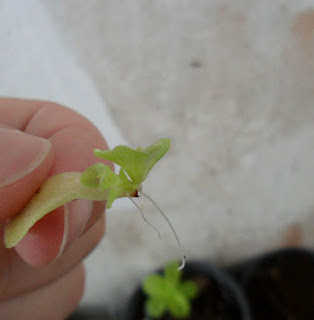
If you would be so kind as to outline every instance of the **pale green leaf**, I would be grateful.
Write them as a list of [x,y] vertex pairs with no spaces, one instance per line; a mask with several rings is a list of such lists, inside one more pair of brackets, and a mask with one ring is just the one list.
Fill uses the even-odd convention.
[[146,300],[146,306],[145,304],[146,310],[146,311],[150,316],[154,318],[158,318],[162,317],[165,312],[167,308],[167,304],[165,301],[154,298],[155,299],[150,298]]
[[145,180],[148,174],[157,161],[161,159],[169,149],[170,143],[170,139],[161,139],[153,144],[147,147],[134,149],[124,145],[120,145],[111,150],[102,151],[98,149],[94,150],[94,154],[99,157],[113,162],[120,166],[128,175],[134,184],[139,184]]
[[93,165],[92,165],[85,170],[82,174],[81,179],[81,183],[85,186],[89,187],[96,188],[99,186],[100,178],[105,171],[109,168],[110,170],[110,168],[102,163],[97,163]]
[[199,289],[196,283],[190,280],[187,280],[180,284],[179,290],[189,299],[193,299],[198,295],[199,291]]
[[112,189],[117,189],[122,188],[122,187],[124,184],[123,180],[117,174],[112,171],[110,167],[107,166],[105,171],[101,174],[99,183],[99,187],[101,190]]
[[155,297],[161,297],[161,300],[164,295],[165,295],[166,283],[165,279],[160,275],[158,274],[151,274],[146,277],[143,282],[142,286],[143,290],[147,295]]
[[189,301],[181,292],[177,291],[171,298],[168,302],[169,306],[170,313],[177,319],[181,319],[185,318],[189,315],[191,310],[191,306]]
[[174,285],[174,286],[178,284],[181,278],[182,273],[179,269],[178,271],[179,263],[177,262],[172,262],[167,264],[164,271],[165,277],[168,281]]

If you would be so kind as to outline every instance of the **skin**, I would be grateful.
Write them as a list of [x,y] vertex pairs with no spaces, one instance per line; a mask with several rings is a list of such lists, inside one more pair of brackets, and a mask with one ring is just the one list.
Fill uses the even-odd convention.
[[[54,320],[64,319],[75,309],[81,298],[84,288],[84,269],[82,262],[85,256],[90,253],[100,240],[104,232],[104,203],[84,200],[78,200],[47,215],[34,226],[23,240],[14,249],[6,249],[1,240],[0,245],[0,317],[8,320],[31,319],[35,320],[44,318]],[[3,186],[0,181],[0,236],[2,240],[5,225],[8,218],[13,217],[19,213],[37,191],[39,187],[49,176],[68,171],[83,171],[89,166],[97,162],[109,163],[94,156],[92,150],[96,148],[107,149],[106,143],[98,130],[86,119],[68,108],[49,102],[12,99],[0,99],[0,144],[9,130],[19,130],[35,137],[39,137],[49,140],[51,145],[37,166],[25,175],[12,182]],[[69,233],[67,239],[63,238],[64,226],[64,211],[68,213]],[[27,152],[32,152],[27,149],[16,159],[15,166],[27,158]],[[5,160],[5,154],[0,155],[0,163]],[[13,143],[9,148],[15,148]]]

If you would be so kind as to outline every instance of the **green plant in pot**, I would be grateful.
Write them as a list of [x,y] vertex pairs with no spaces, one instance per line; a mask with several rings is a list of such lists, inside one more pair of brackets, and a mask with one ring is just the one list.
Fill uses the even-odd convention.
[[163,274],[150,274],[143,280],[142,288],[147,297],[145,306],[146,318],[149,319],[159,319],[168,312],[174,319],[185,319],[190,315],[191,309],[191,301],[197,296],[199,291],[196,283],[191,280],[182,280],[182,271],[178,270],[179,266],[178,262],[171,262],[166,265]]
[[228,273],[211,263],[204,261],[189,261],[183,270],[178,270],[178,263],[169,263],[161,270],[151,273],[145,277],[134,291],[124,309],[122,320],[174,320],[178,319],[193,320],[250,320],[251,318],[247,301],[241,289]]

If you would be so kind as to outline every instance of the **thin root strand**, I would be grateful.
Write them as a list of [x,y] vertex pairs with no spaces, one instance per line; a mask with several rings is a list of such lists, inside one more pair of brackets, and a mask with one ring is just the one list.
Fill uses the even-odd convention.
[[143,220],[152,228],[157,232],[159,239],[161,239],[161,235],[157,228],[154,226],[145,218],[144,213],[142,209],[129,195],[129,193],[127,196],[130,200],[137,208],[139,211],[141,215]]
[[180,266],[177,270],[181,270],[185,267],[186,257],[180,241],[174,228],[169,219],[166,215],[153,199],[141,190],[139,190],[139,194],[143,196],[149,200],[161,214],[168,224],[175,238],[181,252],[181,259],[182,261]]

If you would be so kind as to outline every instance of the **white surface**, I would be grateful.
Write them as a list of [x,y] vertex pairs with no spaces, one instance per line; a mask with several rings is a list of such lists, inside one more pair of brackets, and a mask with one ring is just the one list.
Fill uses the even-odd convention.
[[63,104],[77,110],[91,120],[105,136],[110,147],[126,142],[113,122],[104,102],[100,97],[93,83],[84,70],[77,62],[74,56],[68,52],[65,44],[57,33],[46,10],[38,0],[30,0],[14,1],[6,0],[0,2],[0,41],[1,45],[0,58],[0,92],[1,96],[19,97],[49,100]]

